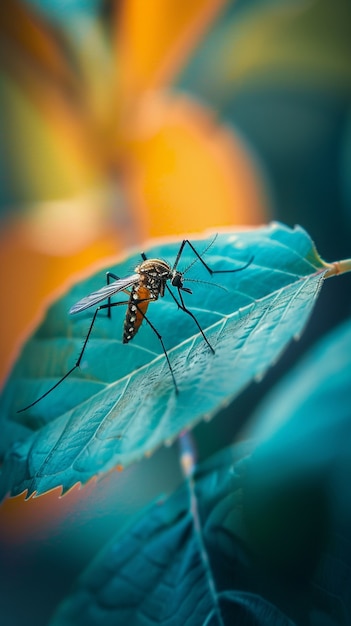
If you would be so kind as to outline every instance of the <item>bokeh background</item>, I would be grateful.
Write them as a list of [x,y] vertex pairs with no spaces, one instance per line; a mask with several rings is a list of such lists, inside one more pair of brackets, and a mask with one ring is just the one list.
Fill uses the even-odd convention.
[[[0,7],[0,152],[1,378],[4,382],[22,342],[41,317],[48,301],[97,264],[107,266],[131,247],[140,250],[151,237],[180,237],[231,226],[256,225],[275,219],[307,228],[323,257],[330,262],[350,255],[351,211],[351,6],[348,0],[192,0],[182,3],[172,0],[5,0]],[[5,501],[0,508],[0,612],[3,624],[44,624],[77,575],[111,534],[154,496],[171,490],[181,481],[176,445],[122,472],[117,471],[59,498],[59,491],[26,502],[23,497]],[[350,291],[347,276],[326,283],[313,317],[300,343],[294,344],[261,384],[253,386],[211,424],[202,424],[194,431],[201,459],[231,441],[264,394],[315,340],[350,314]]]

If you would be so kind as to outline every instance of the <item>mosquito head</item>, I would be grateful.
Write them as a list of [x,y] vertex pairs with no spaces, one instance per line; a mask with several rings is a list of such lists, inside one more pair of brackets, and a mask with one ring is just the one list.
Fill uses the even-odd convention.
[[182,272],[174,271],[171,281],[172,286],[187,293],[192,294],[192,292],[190,289],[183,286],[183,276]]

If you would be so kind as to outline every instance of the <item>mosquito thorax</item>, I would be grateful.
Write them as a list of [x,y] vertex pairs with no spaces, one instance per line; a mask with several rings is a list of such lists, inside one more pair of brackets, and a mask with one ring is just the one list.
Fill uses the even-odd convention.
[[159,296],[163,297],[165,292],[165,287],[166,283],[171,277],[171,267],[164,261],[160,259],[146,259],[135,268],[135,271],[140,275],[140,285],[142,285],[149,290],[151,298],[157,300]]
[[170,278],[171,270],[170,266],[165,261],[158,259],[148,259],[139,264],[135,269],[136,272],[140,274],[145,274],[156,278],[168,280]]

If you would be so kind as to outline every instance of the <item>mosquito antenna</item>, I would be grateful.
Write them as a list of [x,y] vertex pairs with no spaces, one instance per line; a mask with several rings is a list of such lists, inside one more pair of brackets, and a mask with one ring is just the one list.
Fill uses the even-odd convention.
[[188,278],[184,278],[183,281],[184,282],[193,282],[200,283],[212,286],[214,286],[221,289],[225,291],[228,291],[228,289],[222,285],[208,281],[197,279]]
[[[201,257],[205,255],[212,246],[219,235],[216,233],[214,237],[206,247],[199,255]],[[188,265],[182,273],[183,275],[189,271],[200,259],[196,256],[194,260]],[[185,279],[188,280],[190,279]],[[197,281],[200,282],[202,281]]]

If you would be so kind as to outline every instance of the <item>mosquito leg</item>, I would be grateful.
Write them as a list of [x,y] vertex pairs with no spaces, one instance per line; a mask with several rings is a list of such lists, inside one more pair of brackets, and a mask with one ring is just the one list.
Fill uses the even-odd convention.
[[[157,331],[156,327],[152,324],[148,318],[138,306],[138,304],[146,300],[140,300],[135,302],[136,305],[139,311],[140,312],[147,323],[156,335],[158,338],[160,342],[167,361],[167,362],[172,378],[176,394],[180,393],[179,392],[174,373],[169,359],[168,354],[163,341],[161,334]],[[142,259],[145,260],[147,259]]]
[[95,311],[87,334],[81,351],[75,364],[68,372],[51,387],[47,391],[34,401],[25,407],[16,412],[20,413],[25,411],[35,405],[44,398],[48,395],[62,383],[73,371],[79,367],[88,342],[97,316],[98,312],[103,309],[110,308],[115,306],[128,305],[129,301],[125,301],[121,302],[104,304],[98,307]]
[[190,310],[186,308],[182,295],[178,288],[178,292],[180,303],[174,294],[167,284],[166,286],[168,291],[179,308],[185,313],[189,315],[194,321],[198,328],[204,340],[214,355],[215,351],[207,338],[196,317]]
[[244,265],[239,268],[237,268],[230,270],[214,270],[210,268],[208,264],[204,260],[202,256],[207,249],[213,244],[213,240],[206,249],[200,256],[200,254],[189,240],[183,240],[178,252],[173,268],[175,270],[177,266],[183,252],[186,243],[191,249],[203,266],[204,266],[211,276],[214,274],[225,273],[232,273],[246,269],[252,262],[254,257],[252,256]]
[[[119,280],[120,277],[119,277],[115,274],[109,271],[107,271],[106,274],[107,285],[109,285],[111,281],[111,277],[114,280]],[[111,318],[111,298],[108,298],[108,306],[107,317],[110,318]]]

